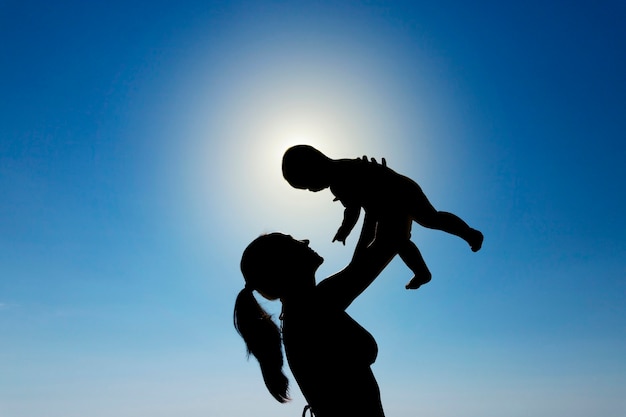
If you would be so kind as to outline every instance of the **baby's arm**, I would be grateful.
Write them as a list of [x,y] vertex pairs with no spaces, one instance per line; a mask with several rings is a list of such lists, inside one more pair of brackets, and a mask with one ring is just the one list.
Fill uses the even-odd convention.
[[[332,242],[339,241],[345,245],[345,240],[352,230],[359,218],[361,206],[352,201],[346,202],[347,198],[344,194],[343,198],[336,197],[334,201],[339,200],[345,207],[343,221],[334,238]],[[376,226],[376,221],[370,222],[364,222],[363,230],[357,246],[356,251],[359,251],[370,244],[374,238]],[[382,166],[377,162],[375,158],[371,158],[368,161],[368,157],[364,155],[362,158],[363,161],[379,168],[387,168],[386,159],[382,157]]]
[[345,207],[343,221],[338,230],[334,238],[333,237],[333,242],[337,241],[342,242],[345,246],[345,241],[347,237],[350,233],[358,220],[360,213],[360,207],[349,205]]

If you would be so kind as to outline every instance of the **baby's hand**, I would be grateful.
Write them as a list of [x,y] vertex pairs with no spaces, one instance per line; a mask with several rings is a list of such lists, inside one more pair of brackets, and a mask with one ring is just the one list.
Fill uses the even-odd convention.
[[334,243],[335,241],[339,241],[340,242],[345,246],[345,244],[346,236],[343,236],[343,235],[340,230],[339,230],[334,237],[332,241]]

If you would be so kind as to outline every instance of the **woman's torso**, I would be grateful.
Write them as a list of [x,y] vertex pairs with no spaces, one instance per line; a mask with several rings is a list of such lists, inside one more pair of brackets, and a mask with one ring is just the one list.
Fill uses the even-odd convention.
[[[372,335],[341,309],[334,309],[321,297],[291,306],[285,306],[283,317],[283,342],[287,359],[291,370],[306,399],[313,408],[318,410],[317,414],[323,416],[318,412],[324,407],[336,410],[348,404],[354,405],[356,401],[363,403],[363,393],[372,392],[367,400],[373,403],[367,407],[383,410],[380,404],[377,384],[371,372],[370,365],[375,361],[378,350],[376,342]],[[347,392],[351,389],[358,393],[358,397],[349,398]]]

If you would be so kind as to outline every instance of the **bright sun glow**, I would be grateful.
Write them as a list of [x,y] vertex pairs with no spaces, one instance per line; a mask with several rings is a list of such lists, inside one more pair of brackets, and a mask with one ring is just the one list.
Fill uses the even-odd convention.
[[[250,61],[231,63],[232,67],[220,70],[228,77],[223,77],[219,94],[214,90],[207,91],[205,101],[198,104],[198,111],[189,127],[189,146],[182,156],[181,164],[185,173],[185,194],[193,200],[183,216],[194,215],[192,223],[207,230],[206,235],[217,233],[241,234],[246,240],[259,233],[281,230],[303,237],[330,243],[343,215],[343,207],[333,201],[328,189],[315,193],[294,189],[283,179],[281,169],[282,155],[291,145],[310,144],[332,158],[354,158],[365,155],[393,160],[394,167],[401,168],[407,157],[400,144],[405,137],[398,114],[394,112],[398,99],[396,81],[384,75],[385,71],[370,64],[371,60],[329,51],[289,51],[265,51],[262,56],[251,54]],[[205,83],[194,83],[194,88]]]

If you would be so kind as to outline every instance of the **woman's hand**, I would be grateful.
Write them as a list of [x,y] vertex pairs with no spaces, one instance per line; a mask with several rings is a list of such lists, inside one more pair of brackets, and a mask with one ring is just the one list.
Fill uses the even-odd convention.
[[[371,157],[369,161],[368,161],[368,157],[365,155],[363,155],[362,160],[364,161],[369,162],[375,165],[379,165],[375,158]],[[382,167],[387,167],[386,160],[383,156],[382,161]]]

